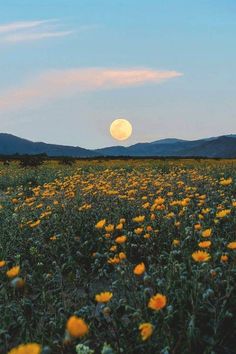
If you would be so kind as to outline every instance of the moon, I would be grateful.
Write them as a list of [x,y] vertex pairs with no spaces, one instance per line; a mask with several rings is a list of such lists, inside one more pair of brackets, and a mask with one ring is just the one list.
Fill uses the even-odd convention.
[[120,141],[128,139],[131,136],[132,132],[132,127],[131,123],[127,120],[122,118],[120,118],[113,121],[110,126],[110,133],[113,138]]

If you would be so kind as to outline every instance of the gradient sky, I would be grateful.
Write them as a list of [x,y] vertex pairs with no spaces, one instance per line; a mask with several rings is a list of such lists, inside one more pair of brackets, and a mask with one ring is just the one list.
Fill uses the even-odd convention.
[[132,0],[8,0],[0,2],[0,131],[10,133],[33,140],[93,148],[117,144],[109,135],[109,124],[118,117],[127,118],[133,124],[133,136],[123,145],[128,145],[142,141],[153,141],[160,138],[171,137],[190,139],[227,134],[236,133],[236,0],[148,0],[144,1]]

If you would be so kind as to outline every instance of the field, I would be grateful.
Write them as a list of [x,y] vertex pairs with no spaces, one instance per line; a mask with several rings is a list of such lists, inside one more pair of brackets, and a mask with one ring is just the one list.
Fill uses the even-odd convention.
[[8,166],[0,165],[0,353],[23,354],[97,353],[108,354],[116,353],[187,354],[226,354],[235,353],[236,311],[236,161],[232,160],[134,160],[88,161],[84,160],[69,166],[51,160],[36,168],[21,168],[15,160]]

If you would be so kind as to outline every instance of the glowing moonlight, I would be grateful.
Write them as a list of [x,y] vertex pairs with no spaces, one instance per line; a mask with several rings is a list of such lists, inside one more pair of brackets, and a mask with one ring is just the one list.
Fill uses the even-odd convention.
[[117,119],[113,121],[110,127],[110,132],[113,138],[119,140],[124,140],[128,139],[131,136],[132,132],[132,126],[131,124],[128,120],[124,119]]

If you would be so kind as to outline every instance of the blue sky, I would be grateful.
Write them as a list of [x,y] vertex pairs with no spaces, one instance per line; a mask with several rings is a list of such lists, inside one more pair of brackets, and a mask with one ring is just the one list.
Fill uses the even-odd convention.
[[82,146],[91,148],[117,144],[109,135],[109,125],[115,118],[124,117],[130,120],[133,126],[133,135],[124,145],[128,145],[140,141],[151,141],[166,137],[174,137],[191,139],[232,133],[236,133],[236,2],[232,0],[171,0],[150,0],[144,1],[122,0],[9,0],[0,2],[0,131],[12,133],[32,140]]

